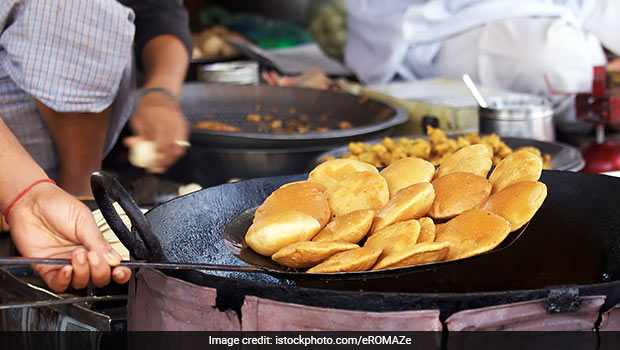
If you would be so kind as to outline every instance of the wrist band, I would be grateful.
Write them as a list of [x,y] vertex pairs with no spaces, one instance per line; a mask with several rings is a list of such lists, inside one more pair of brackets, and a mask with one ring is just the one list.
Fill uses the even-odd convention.
[[20,199],[29,191],[35,186],[41,183],[49,182],[53,184],[57,184],[54,180],[50,179],[43,179],[36,181],[29,186],[15,197],[15,198],[9,205],[6,209],[4,213],[4,217],[8,224],[8,215],[11,209],[18,200]]
[[167,89],[159,87],[152,87],[154,88],[149,88],[141,90],[140,95],[140,97],[142,97],[149,94],[157,93],[162,94],[168,97],[168,98],[176,103],[179,103],[179,97]]

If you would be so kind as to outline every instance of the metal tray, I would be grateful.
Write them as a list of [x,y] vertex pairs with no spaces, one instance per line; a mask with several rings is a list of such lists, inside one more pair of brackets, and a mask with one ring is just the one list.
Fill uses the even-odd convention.
[[[501,139],[510,147],[514,149],[519,147],[528,146],[533,146],[541,150],[543,154],[550,154],[552,165],[551,170],[573,171],[574,172],[580,171],[585,165],[585,161],[580,152],[577,148],[569,145],[557,142],[548,142],[524,138],[510,137],[502,137]],[[349,146],[341,146],[322,153],[315,158],[310,165],[310,169],[323,162],[324,158],[329,156],[337,158],[341,158],[344,154],[349,152]],[[372,144],[380,143],[382,139],[367,141],[367,143]],[[427,136],[416,135],[404,137],[408,138],[424,138]]]

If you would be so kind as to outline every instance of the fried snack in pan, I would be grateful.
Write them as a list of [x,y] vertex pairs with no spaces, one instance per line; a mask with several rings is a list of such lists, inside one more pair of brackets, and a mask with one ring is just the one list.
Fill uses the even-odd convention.
[[427,215],[434,219],[449,219],[465,211],[473,208],[489,196],[491,192],[492,184],[485,178],[471,173],[461,172],[451,173],[436,179],[431,182],[435,192],[435,199]]
[[419,243],[415,244],[408,249],[403,250],[389,254],[381,259],[381,257],[373,267],[372,270],[377,270],[404,267],[441,261],[445,259],[449,252],[452,243],[446,242],[437,243],[433,242]]
[[446,260],[453,260],[460,259],[480,254],[491,250],[501,243],[507,236],[510,232],[510,223],[505,219],[500,216],[485,210],[479,209],[472,209],[459,215],[447,222],[441,231],[436,235],[435,242],[448,242],[452,244]]
[[488,147],[481,144],[474,144],[460,149],[457,151],[449,155],[442,161],[440,166],[437,168],[435,177],[439,178],[450,173],[459,172],[467,172],[475,174],[479,176],[486,177],[492,165],[492,162]]
[[430,182],[434,176],[435,168],[431,163],[421,158],[407,157],[408,158],[399,159],[380,171],[380,174],[387,180],[390,196],[394,195],[397,191],[413,184],[424,182]]
[[321,228],[325,226],[331,218],[331,211],[327,199],[318,185],[311,182],[300,182],[279,188],[270,194],[265,200],[257,209],[254,216],[254,223],[265,217],[288,210],[292,210],[302,212],[312,216],[318,220]]
[[352,159],[334,159],[322,163],[318,165],[309,173],[308,180],[314,182],[322,184],[328,189],[334,184],[338,182],[346,176],[361,171],[368,171],[378,173],[378,169],[373,165],[360,161]]
[[386,255],[393,251],[398,251],[411,246],[417,242],[420,234],[420,225],[418,221],[414,219],[406,221],[398,222],[384,228],[370,235],[364,244],[365,247],[372,247],[381,248],[384,253],[381,255]]
[[435,198],[435,193],[432,185],[427,182],[411,185],[402,189],[395,193],[384,207],[377,211],[371,232],[375,232],[396,222],[414,219],[418,219],[426,215],[426,214],[431,207]]
[[319,221],[312,216],[302,212],[291,210],[286,210],[281,212],[272,214],[252,223],[245,235],[245,240],[249,247],[256,252],[262,255],[271,256],[282,248],[296,242],[310,240],[321,228]]
[[307,273],[324,273],[347,272],[366,271],[370,269],[375,263],[382,251],[380,248],[370,247],[360,247],[335,254],[323,262],[307,270]]
[[357,210],[347,214],[334,218],[320,231],[312,238],[312,241],[317,242],[336,241],[352,243],[357,243],[363,239],[370,230],[374,217],[374,210],[364,209],[366,210]]
[[294,268],[305,268],[317,265],[336,253],[352,249],[359,248],[358,244],[354,244],[343,242],[322,242],[302,241],[287,246],[279,250],[271,256],[272,259],[281,265]]
[[436,229],[434,221],[428,217],[423,217],[418,220],[420,227],[420,233],[417,242],[418,243],[434,242]]
[[492,185],[492,193],[495,193],[512,184],[524,181],[538,181],[542,173],[543,165],[541,158],[528,151],[521,150],[513,153],[504,158],[495,168],[489,177],[489,180]]
[[377,172],[364,171],[349,174],[333,185],[325,192],[331,211],[336,217],[347,214],[353,211],[366,209],[377,210],[385,206],[389,199],[389,192],[386,180]]
[[435,241],[437,236],[445,227],[446,223],[436,223],[435,226]]
[[544,201],[547,195],[547,188],[545,184],[537,181],[526,181],[513,184],[493,194],[476,207],[483,209],[498,215],[509,221],[511,225],[511,232],[518,229],[531,220]]
[[281,188],[285,188],[292,185],[299,184],[306,184],[310,186],[314,187],[321,192],[325,192],[327,188],[326,187],[325,185],[307,180],[301,180],[303,181],[298,181],[287,183],[279,187]]

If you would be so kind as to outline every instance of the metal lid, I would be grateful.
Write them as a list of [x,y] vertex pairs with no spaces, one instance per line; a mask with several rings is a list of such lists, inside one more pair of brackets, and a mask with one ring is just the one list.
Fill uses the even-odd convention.
[[536,96],[520,95],[513,97],[496,99],[490,102],[488,108],[480,108],[479,112],[480,118],[504,120],[528,120],[549,118],[553,116],[553,108],[551,103],[548,99]]

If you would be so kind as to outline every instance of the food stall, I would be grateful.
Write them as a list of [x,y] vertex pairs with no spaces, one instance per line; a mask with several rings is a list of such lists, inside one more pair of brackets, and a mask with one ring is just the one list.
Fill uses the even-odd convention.
[[[102,331],[431,331],[446,334],[466,331],[620,331],[620,221],[616,203],[620,193],[620,180],[612,176],[582,172],[586,162],[579,148],[593,139],[591,133],[577,140],[548,132],[537,138],[500,122],[515,122],[512,112],[480,108],[461,82],[421,81],[422,85],[396,84],[365,86],[350,76],[328,77],[334,82],[324,89],[281,82],[286,70],[281,68],[278,77],[260,74],[284,67],[281,54],[274,56],[227,28],[195,28],[198,49],[178,103],[191,125],[190,146],[185,156],[164,175],[152,176],[130,165],[126,149],[119,147],[108,157],[104,169],[91,177],[96,204],[112,230],[131,255],[135,270],[129,285],[93,288],[71,295],[55,295],[23,282],[37,279],[25,269],[2,268],[2,303],[16,305],[0,311],[0,326],[8,330],[22,322],[32,329],[66,329],[70,327]],[[378,173],[400,159],[417,157],[440,169],[445,159],[474,144],[488,150],[489,166],[480,177],[485,181],[509,155],[529,151],[541,166],[535,181],[545,185],[546,196],[523,225],[480,254],[382,269],[312,273],[305,267],[285,266],[251,248],[246,236],[255,220],[255,211],[283,186],[308,180],[310,172],[329,160],[348,159],[371,165]],[[33,302],[68,299],[54,304],[28,304],[58,315],[31,316],[14,311],[26,297]],[[254,79],[241,81],[223,80],[231,66],[233,70],[247,69]],[[483,88],[486,98],[536,97]],[[182,195],[175,194],[179,185],[197,182],[202,189]],[[458,338],[442,337],[435,346],[459,348]],[[129,229],[111,202],[117,201],[131,221]],[[534,124],[551,115],[541,108],[535,111]],[[442,226],[461,213],[433,220]],[[496,120],[482,131],[480,121],[484,118]],[[587,339],[587,346],[597,346],[598,338]],[[425,183],[430,184],[440,176],[432,175]],[[366,237],[351,244],[366,245]],[[414,220],[428,216],[428,208]],[[533,107],[549,107],[541,102]],[[387,201],[373,210],[380,211]]]

